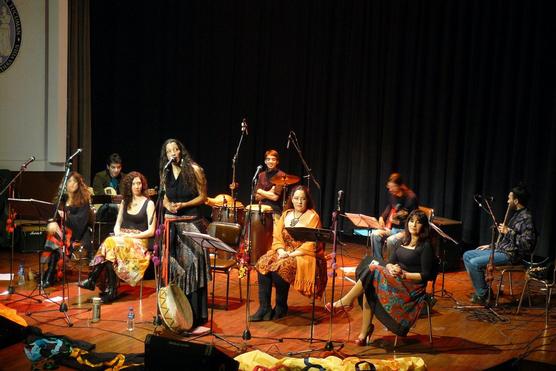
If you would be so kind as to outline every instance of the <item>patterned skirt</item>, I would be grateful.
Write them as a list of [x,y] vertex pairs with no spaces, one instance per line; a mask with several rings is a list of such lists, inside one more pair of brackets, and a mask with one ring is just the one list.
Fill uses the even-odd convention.
[[[97,252],[90,265],[92,266],[100,264],[106,261],[112,262],[116,273],[119,278],[134,287],[142,278],[149,265],[150,257],[150,253],[148,250],[148,239],[140,239],[122,236],[122,237],[110,236],[102,243]],[[122,232],[135,233],[141,232],[132,230],[122,229]]]
[[367,300],[373,312],[382,323],[392,332],[400,336],[406,336],[408,332],[416,320],[424,305],[424,301],[426,292],[426,283],[422,283],[406,280],[390,275],[386,269],[382,266],[371,266],[360,278],[365,289],[365,293]]
[[294,283],[296,275],[297,266],[295,257],[279,258],[278,253],[274,250],[269,250],[266,254],[259,258],[256,264],[256,268],[259,273],[263,274],[267,274],[271,272],[277,272],[280,276],[283,279],[291,285]]

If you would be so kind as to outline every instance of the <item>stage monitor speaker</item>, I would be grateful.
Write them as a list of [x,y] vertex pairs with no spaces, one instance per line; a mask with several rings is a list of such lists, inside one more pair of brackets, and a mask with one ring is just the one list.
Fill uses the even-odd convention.
[[148,334],[145,340],[145,370],[164,370],[169,369],[192,370],[219,370],[226,371],[239,369],[239,362],[238,362],[213,346],[176,340],[151,334]]
[[19,251],[23,253],[38,252],[44,250],[44,246],[46,239],[46,225],[42,224],[43,225],[25,225],[18,227],[19,231]]

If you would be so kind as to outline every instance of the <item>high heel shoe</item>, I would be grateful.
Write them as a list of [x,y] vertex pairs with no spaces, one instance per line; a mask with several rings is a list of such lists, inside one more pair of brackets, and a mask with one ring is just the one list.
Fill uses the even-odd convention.
[[353,341],[358,346],[366,346],[370,343],[370,339],[374,330],[374,326],[372,323],[368,328],[366,335],[362,338],[359,337]]
[[353,308],[353,304],[345,305],[341,303],[341,298],[340,301],[341,306],[336,307],[330,302],[329,302],[325,304],[325,308],[328,312],[337,313],[346,312],[346,313],[352,309]]

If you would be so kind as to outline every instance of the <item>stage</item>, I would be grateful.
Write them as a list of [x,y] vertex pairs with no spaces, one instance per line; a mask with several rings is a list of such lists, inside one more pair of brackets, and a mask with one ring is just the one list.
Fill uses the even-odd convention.
[[[436,287],[437,303],[432,307],[433,345],[429,344],[427,315],[421,317],[407,338],[400,338],[394,350],[394,336],[375,320],[376,327],[372,345],[364,347],[356,346],[353,342],[359,332],[360,310],[356,307],[348,313],[334,315],[330,329],[329,315],[323,304],[330,299],[333,280],[329,279],[325,298],[316,301],[314,341],[310,343],[311,300],[290,289],[289,315],[281,320],[249,323],[250,340],[242,340],[242,334],[246,328],[245,309],[246,285],[242,282],[243,302],[239,301],[237,270],[233,270],[230,279],[230,305],[228,311],[224,310],[226,286],[226,275],[217,274],[213,331],[217,336],[204,336],[192,341],[201,344],[213,344],[232,358],[246,351],[259,350],[278,358],[290,356],[302,357],[350,356],[369,359],[390,359],[404,357],[422,357],[428,369],[486,369],[517,357],[556,366],[556,311],[552,311],[548,328],[544,329],[544,298],[533,296],[533,304],[537,309],[525,307],[519,315],[514,315],[517,305],[506,291],[500,306],[495,309],[504,321],[492,323],[487,311],[463,311],[454,308],[456,301],[468,304],[468,294],[472,291],[465,271],[448,272],[445,276],[446,295],[441,296],[442,276],[438,277]],[[191,337],[182,337],[172,333],[163,326],[154,327],[152,318],[156,313],[156,296],[153,279],[144,280],[143,299],[139,298],[139,286],[132,288],[125,284],[119,287],[120,297],[116,302],[101,306],[101,321],[90,323],[92,305],[89,300],[97,293],[76,287],[76,274],[72,272],[69,287],[69,316],[74,326],[69,327],[62,313],[58,311],[59,304],[44,300],[40,304],[28,299],[19,300],[20,296],[2,294],[0,302],[19,313],[30,325],[40,327],[44,333],[48,332],[96,344],[95,352],[143,353],[145,336],[154,333],[185,341],[191,341]],[[29,369],[30,364],[23,351],[23,344],[19,343],[0,350],[1,370]],[[338,267],[354,266],[365,253],[365,246],[348,244],[338,252]],[[338,268],[334,295],[337,299],[354,284]],[[17,254],[14,263],[16,268],[23,259],[27,270],[38,271],[37,254]],[[257,295],[256,274],[251,274],[251,314],[257,310]],[[130,306],[134,308],[137,317],[134,331],[128,333],[126,325],[127,313]],[[9,272],[10,250],[1,250],[0,273]],[[514,300],[521,293],[522,275],[514,274]],[[15,286],[17,293],[29,294],[36,284],[28,280],[24,286]],[[61,296],[61,285],[46,290],[53,300]],[[0,292],[5,292],[9,282],[0,280]],[[330,338],[335,350],[329,351],[323,349]],[[25,313],[50,309],[54,311],[29,315]]]

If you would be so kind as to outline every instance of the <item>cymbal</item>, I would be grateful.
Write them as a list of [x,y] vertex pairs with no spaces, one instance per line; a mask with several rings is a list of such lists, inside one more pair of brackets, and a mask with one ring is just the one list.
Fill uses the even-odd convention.
[[270,182],[276,185],[291,185],[299,182],[300,181],[300,177],[293,175],[284,174],[284,175],[277,174],[270,179]]
[[[233,197],[227,194],[219,194],[213,198],[209,197],[207,197],[207,201],[205,203],[210,206],[215,207],[221,207],[225,206],[229,207],[233,207]],[[236,207],[239,208],[243,208],[244,206],[241,202],[236,200]]]

